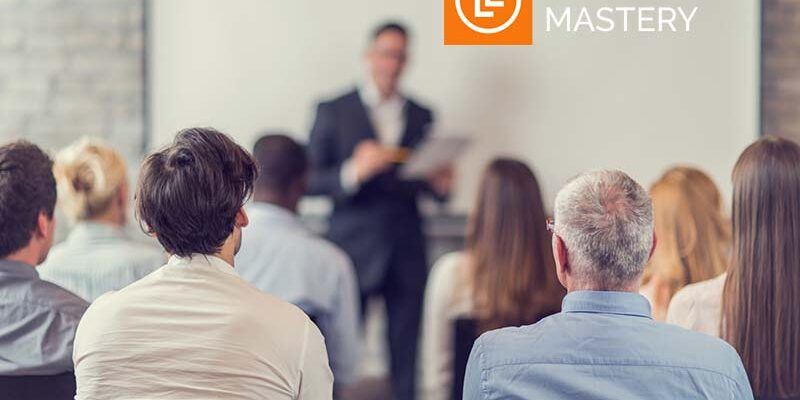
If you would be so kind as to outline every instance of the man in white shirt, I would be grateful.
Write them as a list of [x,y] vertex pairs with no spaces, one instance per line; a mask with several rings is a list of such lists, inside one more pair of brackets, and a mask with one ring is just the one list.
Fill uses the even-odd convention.
[[332,399],[332,377],[322,336],[314,324],[296,307],[262,292],[239,277],[234,268],[234,256],[241,243],[241,229],[249,222],[242,205],[251,193],[257,170],[252,157],[225,135],[212,129],[193,128],[180,131],[172,145],[148,157],[143,164],[136,196],[137,215],[150,234],[155,236],[171,257],[167,265],[124,289],[101,296],[88,310],[78,328],[73,354],[78,391],[76,399]]
[[358,297],[352,265],[346,254],[334,245],[308,231],[297,215],[298,203],[305,193],[308,169],[306,152],[302,146],[287,136],[275,134],[262,136],[252,149],[260,172],[255,184],[253,204],[247,208],[250,224],[242,230],[242,247],[236,258],[237,269],[243,278],[262,290],[294,304],[313,318],[325,337],[337,394],[355,382],[359,355],[359,325]]

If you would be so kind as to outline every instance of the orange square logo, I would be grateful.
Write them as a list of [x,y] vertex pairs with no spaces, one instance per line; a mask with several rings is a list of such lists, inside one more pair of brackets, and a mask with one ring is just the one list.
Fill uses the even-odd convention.
[[533,0],[444,0],[444,45],[533,45]]

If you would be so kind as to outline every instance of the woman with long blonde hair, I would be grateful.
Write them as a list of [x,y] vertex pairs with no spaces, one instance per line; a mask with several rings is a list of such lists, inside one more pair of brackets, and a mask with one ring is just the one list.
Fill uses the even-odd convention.
[[42,278],[66,288],[90,302],[106,292],[120,289],[148,274],[165,263],[165,255],[159,250],[132,241],[124,231],[128,206],[128,187],[126,166],[121,155],[108,145],[97,139],[83,138],[56,154],[53,170],[58,189],[58,206],[75,225],[66,240],[52,248],[45,263],[38,268]]
[[533,324],[546,315],[559,312],[564,292],[557,279],[551,248],[551,239],[546,230],[546,218],[540,189],[534,174],[526,164],[518,160],[503,158],[492,161],[483,173],[476,205],[470,218],[464,251],[446,255],[437,262],[431,273],[426,292],[422,339],[423,383],[424,398],[431,400],[458,398],[463,382],[458,382],[458,377],[465,365],[456,365],[454,340],[457,321],[468,319],[474,322],[472,336],[476,337],[482,332],[503,327]]
[[653,317],[658,320],[665,320],[668,307],[671,299],[676,292],[688,284],[706,280],[717,276],[727,270],[731,236],[729,220],[724,212],[721,194],[712,179],[706,173],[694,168],[681,166],[669,169],[651,186],[650,193],[653,204],[655,230],[658,243],[651,259],[643,272],[641,293],[650,300],[653,311]]

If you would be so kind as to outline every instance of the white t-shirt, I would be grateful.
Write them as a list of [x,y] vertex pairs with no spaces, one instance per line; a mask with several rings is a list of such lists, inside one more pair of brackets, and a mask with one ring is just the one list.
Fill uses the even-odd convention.
[[78,389],[76,399],[314,399],[331,399],[333,382],[323,338],[316,326],[296,307],[268,295],[241,279],[229,264],[213,256],[196,255],[191,258],[172,257],[167,265],[122,290],[101,296],[86,312],[76,332],[73,358]]

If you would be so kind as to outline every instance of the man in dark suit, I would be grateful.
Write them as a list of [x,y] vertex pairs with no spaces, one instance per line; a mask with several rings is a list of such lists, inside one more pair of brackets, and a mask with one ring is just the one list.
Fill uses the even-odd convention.
[[382,295],[385,301],[388,321],[388,336],[393,392],[397,400],[413,400],[417,342],[427,270],[425,245],[417,203],[419,194],[429,193],[442,200],[449,192],[452,180],[452,169],[445,168],[435,173],[426,181],[407,181],[399,177],[397,163],[409,149],[414,149],[424,140],[433,120],[431,111],[399,93],[398,84],[405,64],[408,38],[406,28],[391,22],[375,29],[366,57],[370,75],[357,89],[318,106],[316,119],[310,135],[309,152],[312,171],[309,194],[330,196],[334,203],[328,234],[329,238],[347,252],[354,262],[363,302],[372,295]]

